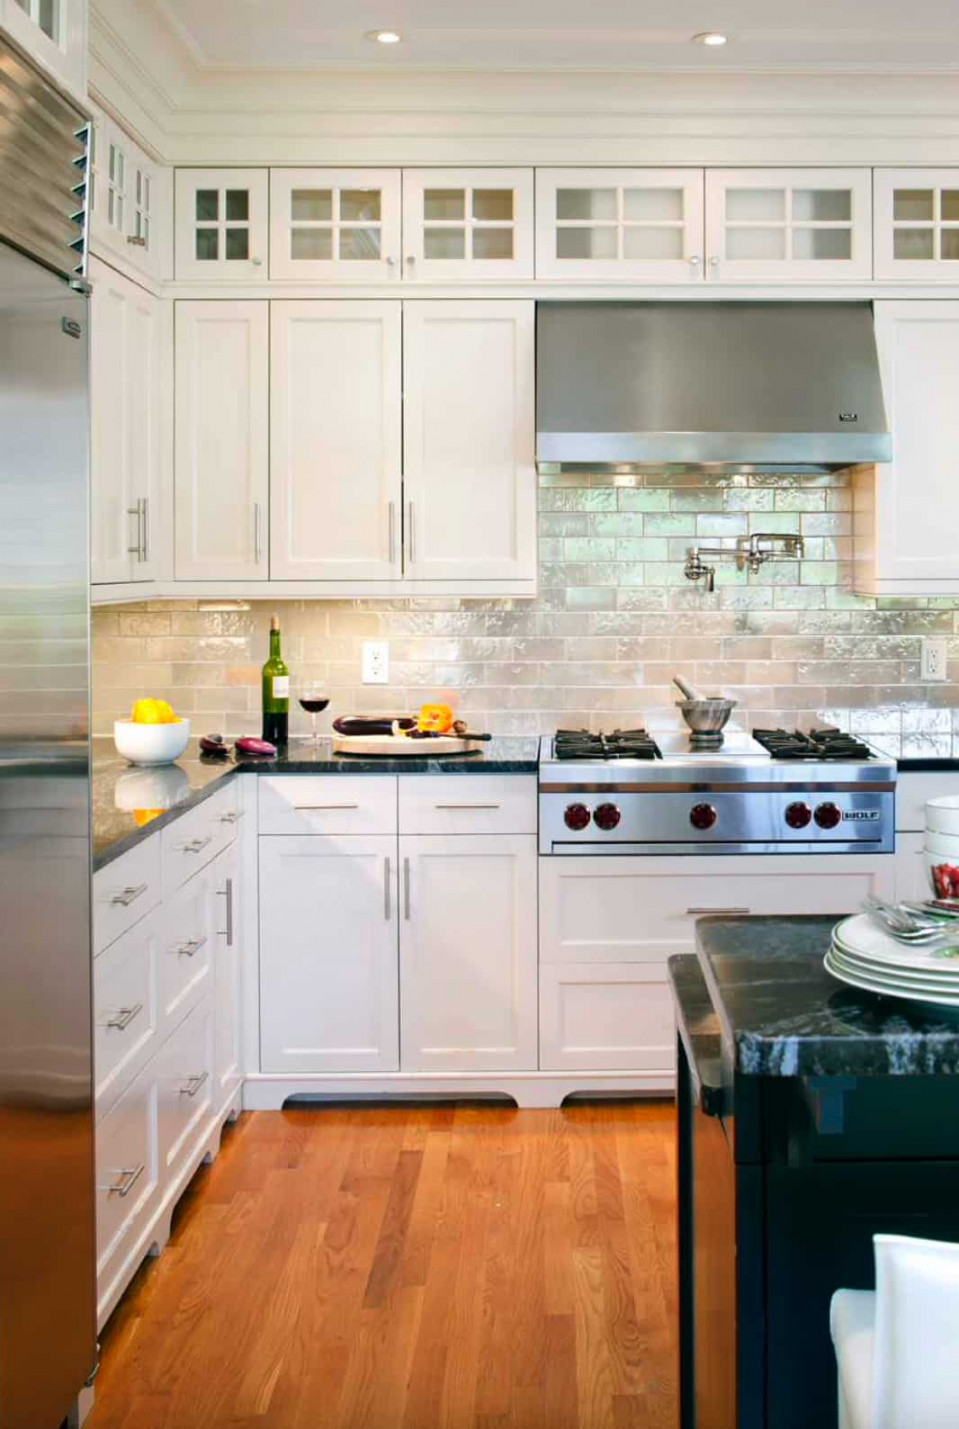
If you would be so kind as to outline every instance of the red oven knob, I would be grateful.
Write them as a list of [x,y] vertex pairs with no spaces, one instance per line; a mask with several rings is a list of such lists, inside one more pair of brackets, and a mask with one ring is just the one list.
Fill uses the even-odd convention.
[[798,801],[789,804],[785,811],[785,821],[790,828],[799,830],[808,826],[812,818],[812,811],[806,803]]
[[582,831],[589,825],[591,817],[590,810],[583,803],[574,803],[566,807],[564,814],[564,821],[567,827],[574,831]]
[[611,803],[603,803],[596,808],[593,815],[594,822],[601,830],[610,831],[617,827],[621,819],[621,811],[617,806]]
[[705,803],[696,804],[691,810],[689,817],[692,828],[703,831],[710,829],[716,824],[718,816],[716,810],[712,805]]
[[828,830],[835,829],[840,823],[842,819],[842,813],[838,806],[831,802],[827,802],[817,806],[814,817],[817,825],[821,828]]

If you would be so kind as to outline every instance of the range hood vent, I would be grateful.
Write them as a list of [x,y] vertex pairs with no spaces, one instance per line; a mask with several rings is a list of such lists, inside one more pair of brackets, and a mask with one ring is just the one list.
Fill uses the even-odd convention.
[[892,453],[882,394],[871,304],[864,302],[718,302],[679,300],[668,302],[541,302],[537,304],[537,462],[539,470],[644,471],[830,472],[859,464],[890,461]]

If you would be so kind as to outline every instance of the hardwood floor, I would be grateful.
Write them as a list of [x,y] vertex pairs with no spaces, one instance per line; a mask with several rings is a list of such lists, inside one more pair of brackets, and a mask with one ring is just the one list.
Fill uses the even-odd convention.
[[220,1158],[198,1176],[183,1202],[168,1250],[143,1268],[107,1327],[91,1429],[553,1429],[676,1429],[674,1113],[670,1104],[610,1102],[553,1111],[524,1111],[488,1106],[349,1108],[246,1114],[225,1135]]

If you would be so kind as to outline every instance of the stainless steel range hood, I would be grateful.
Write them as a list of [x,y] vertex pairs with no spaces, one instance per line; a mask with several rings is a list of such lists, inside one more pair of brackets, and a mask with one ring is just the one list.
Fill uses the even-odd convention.
[[890,461],[892,452],[883,401],[871,305],[864,302],[719,302],[683,300],[668,302],[541,302],[537,304],[537,462],[541,473],[566,469],[623,472],[638,470],[825,472],[858,464]]

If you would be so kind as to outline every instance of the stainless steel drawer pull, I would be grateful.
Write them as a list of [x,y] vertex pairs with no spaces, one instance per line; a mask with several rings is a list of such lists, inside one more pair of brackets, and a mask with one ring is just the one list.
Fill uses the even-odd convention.
[[198,938],[185,942],[177,946],[173,951],[179,956],[186,956],[191,958],[207,943],[207,938],[203,936]]
[[113,895],[110,900],[111,905],[128,907],[139,897],[147,891],[149,885],[144,883],[140,885],[125,888],[121,891]]
[[259,502],[254,502],[253,512],[254,514],[254,564],[259,565],[262,558],[262,527],[261,506]]
[[226,927],[220,935],[226,937],[226,947],[233,947],[234,931],[233,898],[233,878],[227,878],[223,889],[217,890],[217,894],[226,898]]
[[193,854],[201,851],[212,842],[212,835],[204,838],[197,838],[181,846],[181,852]]
[[498,803],[444,803],[433,806],[438,810],[498,810],[502,806]]
[[143,1009],[143,1003],[137,1003],[131,1007],[118,1009],[108,1020],[106,1024],[107,1028],[123,1031],[127,1028]]
[[730,906],[726,907],[711,907],[707,906],[695,907],[686,908],[687,915],[748,915],[751,911],[749,907]]
[[320,811],[335,811],[358,810],[360,806],[354,803],[340,803],[336,804],[302,805],[294,805],[297,811],[305,812]]
[[386,921],[391,921],[391,859],[387,856],[384,860],[384,917]]
[[390,565],[395,564],[396,554],[395,538],[396,514],[395,502],[391,501],[388,504],[388,535],[389,549],[388,560]]
[[117,1179],[114,1183],[97,1188],[109,1195],[115,1194],[123,1198],[129,1194],[146,1169],[145,1164],[141,1163],[134,1168],[123,1168],[116,1171]]
[[205,1071],[187,1078],[185,1085],[179,1088],[179,1094],[193,1098],[207,1081],[209,1076],[209,1072]]
[[244,810],[231,810],[221,816],[220,822],[230,825],[235,825],[244,815]]
[[410,566],[414,565],[416,561],[415,518],[414,503],[411,501],[407,503],[408,521],[407,538],[409,561]]
[[404,920],[409,921],[411,917],[411,875],[410,862],[409,858],[405,858],[403,864],[404,900]]

